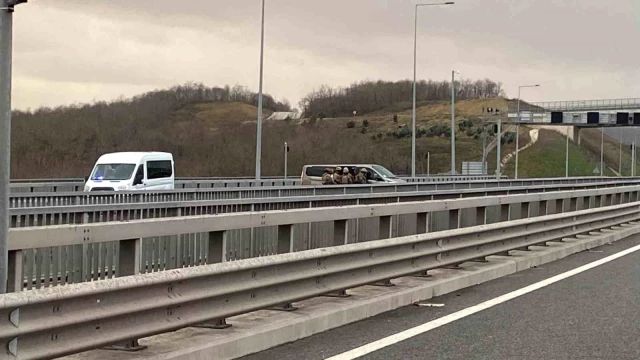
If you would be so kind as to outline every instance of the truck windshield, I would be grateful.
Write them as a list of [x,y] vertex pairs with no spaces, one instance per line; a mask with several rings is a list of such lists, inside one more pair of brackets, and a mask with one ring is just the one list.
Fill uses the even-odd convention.
[[125,180],[130,179],[136,166],[135,164],[98,164],[95,168],[91,177],[92,180]]
[[372,168],[385,178],[388,178],[393,179],[397,178],[395,175],[388,170],[382,166],[378,165],[373,165]]

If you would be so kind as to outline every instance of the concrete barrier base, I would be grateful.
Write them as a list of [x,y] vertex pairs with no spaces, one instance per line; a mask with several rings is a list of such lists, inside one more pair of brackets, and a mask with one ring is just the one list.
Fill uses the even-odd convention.
[[394,287],[365,286],[349,290],[349,297],[319,297],[296,303],[297,311],[287,312],[263,310],[226,319],[233,326],[224,330],[189,328],[166,334],[140,339],[140,345],[147,346],[146,350],[134,353],[97,350],[66,357],[64,359],[120,360],[139,359],[203,360],[208,359],[232,359],[261,351],[418,302],[492,280],[566,257],[573,254],[620,240],[640,232],[640,224],[629,226],[622,226],[613,231],[549,243],[547,247],[531,247],[529,251],[513,251],[510,256],[489,256],[486,263],[471,262],[462,264],[459,269],[441,269],[429,271],[430,277],[407,277],[394,280]]

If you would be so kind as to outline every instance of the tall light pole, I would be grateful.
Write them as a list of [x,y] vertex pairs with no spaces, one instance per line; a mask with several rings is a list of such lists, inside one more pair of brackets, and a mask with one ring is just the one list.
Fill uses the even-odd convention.
[[619,128],[619,176],[622,176],[622,134],[622,128]]
[[455,153],[455,74],[460,74],[458,71],[454,70],[452,71],[451,94],[451,176],[455,175],[456,162]]
[[537,84],[535,85],[525,85],[519,86],[518,90],[517,111],[517,119],[518,121],[516,125],[516,144],[515,167],[515,179],[518,179],[518,174],[519,152],[519,128],[521,120],[520,105],[521,93],[521,89],[523,88],[534,87],[538,87],[541,85]]
[[414,42],[413,75],[413,79],[412,124],[412,141],[411,174],[412,178],[416,176],[416,95],[417,67],[417,32],[418,14],[418,10],[420,7],[429,6],[452,5],[455,3],[453,2],[443,2],[439,3],[434,3],[416,4],[414,12]]
[[567,131],[566,137],[565,164],[565,177],[569,178],[569,134],[570,128],[568,125],[566,128],[566,133]]
[[605,127],[601,126],[601,137],[600,162],[600,176],[603,177],[604,175],[604,150],[603,152],[604,144],[604,128]]
[[9,216],[10,166],[11,134],[11,95],[12,73],[12,16],[15,5],[26,2],[26,0],[0,0],[0,147],[1,145],[0,154],[0,294],[6,293],[9,267],[8,246]]
[[255,174],[256,180],[260,180],[261,176],[261,158],[262,128],[263,106],[263,71],[264,49],[265,6],[265,0],[262,0],[261,29],[260,59],[259,80],[258,107],[257,132],[256,149],[256,163]]

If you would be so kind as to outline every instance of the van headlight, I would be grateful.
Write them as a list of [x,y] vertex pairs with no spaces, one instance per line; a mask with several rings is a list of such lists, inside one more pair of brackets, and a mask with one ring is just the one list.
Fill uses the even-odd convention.
[[90,186],[86,185],[84,187],[84,191],[87,192],[89,192],[91,190]]

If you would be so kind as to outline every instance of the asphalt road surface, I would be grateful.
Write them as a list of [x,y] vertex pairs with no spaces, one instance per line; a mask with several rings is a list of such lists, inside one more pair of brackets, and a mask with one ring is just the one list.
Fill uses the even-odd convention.
[[[640,359],[640,251],[636,251],[619,258],[536,290],[414,336],[402,340],[363,355],[359,359],[492,359]],[[288,360],[337,358],[341,360],[353,358],[347,351],[369,347],[375,342],[455,313],[465,313],[469,308],[639,245],[640,236],[634,236],[610,245],[573,255],[565,259],[426,301],[430,304],[445,304],[441,307],[406,307],[243,358],[247,360],[269,359]]]

